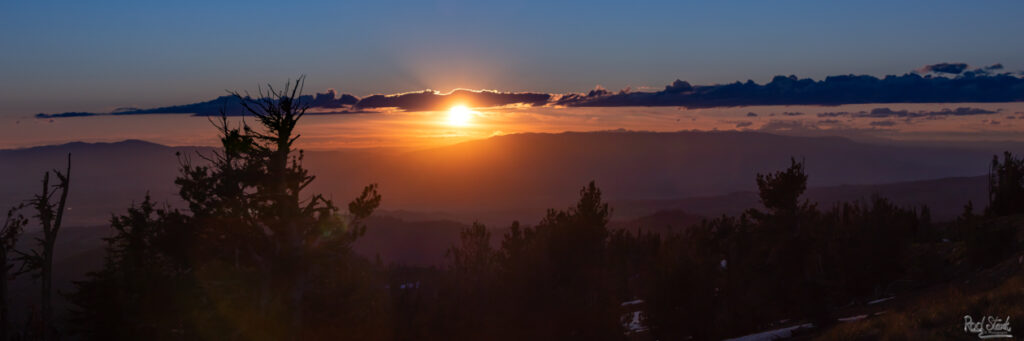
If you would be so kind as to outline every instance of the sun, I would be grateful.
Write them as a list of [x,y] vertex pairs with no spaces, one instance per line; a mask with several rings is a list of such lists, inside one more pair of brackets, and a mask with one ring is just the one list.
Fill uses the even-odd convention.
[[465,126],[469,125],[475,113],[466,106],[464,105],[457,105],[450,108],[448,114],[448,124],[454,126]]

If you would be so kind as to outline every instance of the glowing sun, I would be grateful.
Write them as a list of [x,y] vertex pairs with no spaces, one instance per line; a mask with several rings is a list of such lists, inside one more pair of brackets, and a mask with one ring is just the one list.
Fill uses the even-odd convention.
[[469,125],[475,113],[464,105],[457,105],[450,108],[448,114],[448,124],[454,126],[464,126]]

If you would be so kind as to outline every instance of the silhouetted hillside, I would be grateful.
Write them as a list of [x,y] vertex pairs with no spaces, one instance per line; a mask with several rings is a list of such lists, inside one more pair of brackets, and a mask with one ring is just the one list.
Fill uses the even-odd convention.
[[[890,183],[953,177],[976,176],[986,173],[985,166],[999,149],[873,145],[840,138],[793,137],[749,132],[597,132],[550,134],[519,134],[495,137],[438,148],[408,152],[383,149],[364,150],[312,151],[306,153],[306,164],[317,177],[310,189],[340,198],[356,194],[364,183],[378,182],[385,197],[382,209],[446,213],[451,218],[466,222],[481,220],[490,226],[503,225],[515,219],[536,219],[542,210],[570,200],[579,183],[593,178],[602,186],[610,202],[618,204],[612,218],[629,219],[665,209],[678,209],[700,215],[734,212],[756,201],[752,194],[727,194],[754,189],[753,174],[784,166],[790,156],[807,160],[811,199],[830,201],[866,197],[877,188],[853,186],[833,189],[819,194],[814,187]],[[195,163],[204,161],[191,152],[207,148],[163,146],[140,141],[112,143],[72,143],[63,145],[0,151],[0,175],[8,180],[0,184],[0,204],[10,204],[35,192],[39,173],[48,169],[67,152],[74,153],[79,183],[70,199],[69,221],[78,224],[99,224],[150,192],[157,201],[166,201],[176,193],[173,183],[178,163],[177,152],[190,156]],[[980,197],[984,187],[975,188],[969,180],[959,180],[949,184],[957,189],[923,183],[901,195],[899,186],[885,188],[883,193],[901,203],[925,203],[958,208],[965,200]]]
[[354,251],[373,260],[378,256],[384,264],[394,263],[422,266],[439,266],[444,264],[445,251],[459,240],[459,233],[470,225],[446,220],[418,221],[408,221],[388,216],[373,216],[367,220],[367,233],[354,244]]
[[29,197],[38,191],[40,174],[53,168],[71,152],[74,156],[76,185],[69,198],[66,220],[73,225],[90,225],[106,223],[111,213],[122,211],[134,202],[140,202],[147,192],[162,201],[170,200],[175,203],[177,191],[173,181],[178,169],[178,159],[175,153],[187,154],[199,150],[210,150],[205,147],[170,147],[139,140],[128,140],[114,143],[88,143],[76,142],[59,145],[10,150],[0,150],[0,176],[5,180],[0,183],[0,203],[6,207]]
[[358,182],[378,182],[389,196],[384,206],[433,211],[458,211],[466,220],[509,221],[569,199],[580,179],[593,179],[600,183],[611,202],[645,199],[667,199],[716,195],[753,189],[753,174],[780,167],[791,156],[805,159],[810,173],[809,186],[816,187],[849,184],[877,184],[963,176],[977,176],[986,172],[985,165],[998,150],[915,147],[864,144],[841,138],[808,138],[744,132],[689,132],[667,133],[628,132],[597,132],[593,133],[523,134],[496,137],[399,155],[355,158],[350,151],[310,153],[307,164],[320,174],[345,173],[345,178],[320,176],[318,186],[355,192]]
[[[965,203],[971,201],[978,205],[984,204],[987,199],[987,179],[984,175],[972,177],[958,177],[929,180],[865,185],[846,185],[808,188],[806,197],[824,208],[840,202],[867,201],[875,194],[888,198],[899,205],[908,206],[926,205],[931,209],[934,220],[949,220],[960,214]],[[742,191],[723,195],[691,197],[678,199],[623,201],[614,203],[620,213],[627,216],[634,216],[663,211],[682,210],[709,217],[723,215],[738,215],[748,208],[759,206],[757,193],[753,191]]]
[[693,225],[699,223],[708,217],[688,213],[682,210],[676,209],[669,210],[661,210],[649,215],[642,216],[634,219],[613,221],[607,226],[611,229],[623,229],[634,233],[640,231],[657,233],[661,234],[665,233],[680,232]]

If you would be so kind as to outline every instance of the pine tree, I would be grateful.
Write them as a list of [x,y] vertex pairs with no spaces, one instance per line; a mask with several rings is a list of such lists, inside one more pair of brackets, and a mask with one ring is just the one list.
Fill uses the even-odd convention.
[[256,99],[234,93],[245,109],[260,124],[254,128],[244,123],[241,128],[231,129],[225,115],[217,125],[220,130],[223,149],[208,159],[210,166],[195,166],[187,161],[183,163],[182,174],[176,181],[199,226],[206,250],[214,253],[212,257],[232,266],[228,269],[241,278],[254,278],[257,287],[254,301],[244,295],[233,299],[243,307],[250,302],[256,302],[256,326],[267,327],[289,338],[300,337],[306,328],[304,302],[312,284],[311,276],[319,266],[333,266],[349,253],[351,244],[366,231],[362,222],[379,205],[381,198],[375,185],[366,186],[361,195],[348,205],[348,214],[344,216],[334,202],[317,193],[304,200],[302,193],[315,178],[302,166],[303,152],[292,148],[298,137],[294,130],[309,106],[299,99],[304,78],[300,77],[294,84],[288,82],[282,90],[272,87],[261,88]]
[[24,227],[29,221],[18,212],[24,205],[18,205],[8,210],[1,230],[0,228],[0,340],[5,341],[9,340],[10,322],[9,307],[10,303],[8,289],[8,281],[13,279],[13,274],[11,271],[15,265],[11,263],[10,255]]
[[1024,213],[1024,159],[1015,158],[1008,150],[1003,157],[1003,162],[999,162],[998,156],[993,156],[988,177],[989,205],[984,212],[988,215],[1000,216]]
[[[272,340],[322,338],[342,329],[351,331],[372,322],[380,308],[359,300],[375,298],[376,285],[368,284],[373,272],[351,253],[351,244],[366,231],[363,222],[382,201],[375,185],[368,185],[345,211],[326,196],[304,192],[315,178],[302,166],[303,152],[294,148],[297,124],[309,107],[300,97],[303,78],[288,83],[282,88],[261,88],[256,98],[233,93],[257,125],[251,126],[245,121],[233,128],[225,114],[213,122],[220,133],[221,148],[210,154],[198,154],[198,163],[189,155],[180,155],[179,195],[188,205],[187,214],[171,210],[155,210],[148,198],[140,207],[130,209],[127,215],[112,221],[119,234],[108,242],[108,261],[104,269],[91,275],[89,281],[80,283],[73,300],[82,309],[77,315],[81,325],[99,339],[102,326],[143,321],[147,328],[114,337],[129,339],[161,339],[176,335],[188,339],[245,339]],[[139,316],[124,316],[101,305],[103,301],[122,302]],[[155,264],[141,265],[134,259],[140,253]],[[348,335],[355,338],[373,338],[367,333]],[[99,326],[89,326],[89,321],[103,321]],[[137,295],[126,301],[120,296],[127,294]],[[119,293],[107,288],[123,288]]]

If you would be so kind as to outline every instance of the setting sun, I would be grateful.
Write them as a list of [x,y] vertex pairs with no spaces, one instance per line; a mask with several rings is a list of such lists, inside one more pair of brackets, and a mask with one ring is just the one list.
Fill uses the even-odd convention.
[[448,118],[448,124],[455,126],[465,126],[469,124],[474,114],[474,112],[464,105],[456,105],[449,109]]

